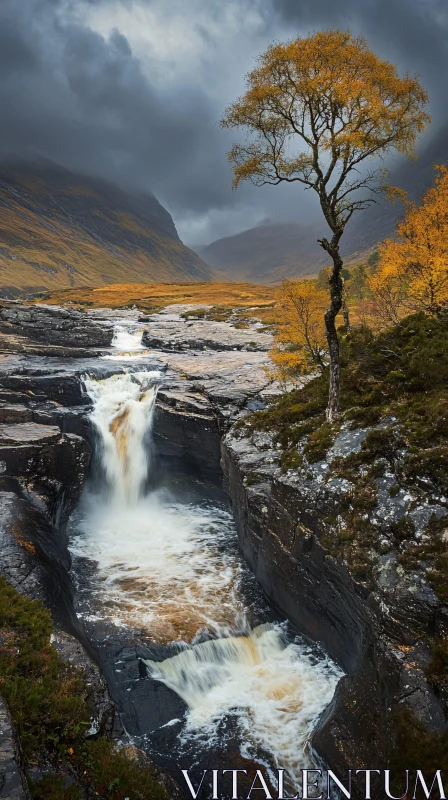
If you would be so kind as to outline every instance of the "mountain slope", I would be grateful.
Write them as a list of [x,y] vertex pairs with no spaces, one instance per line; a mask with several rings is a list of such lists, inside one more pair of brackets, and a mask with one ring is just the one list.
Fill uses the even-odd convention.
[[328,264],[328,257],[317,242],[324,226],[312,225],[301,225],[294,223],[270,223],[253,228],[236,235],[217,240],[206,247],[198,250],[201,257],[232,280],[238,280],[269,285],[281,282],[285,278],[294,277],[312,274]]
[[169,281],[203,281],[218,279],[216,273],[180,241],[171,216],[152,195],[132,195],[104,181],[74,174],[48,161],[31,164],[12,162],[0,164],[0,293],[13,295],[15,290],[31,292],[80,286],[100,286],[112,283],[133,283]]
[[[205,261],[231,279],[267,284],[275,284],[286,278],[313,274],[329,264],[329,258],[317,243],[317,239],[329,234],[324,219],[316,223],[274,223],[253,228],[236,235],[217,240],[206,247],[197,250]],[[403,205],[399,202],[392,204],[384,200],[355,216],[348,226],[341,242],[341,247],[346,263],[350,264],[365,259],[380,241],[393,234],[397,222],[403,213]],[[448,155],[448,125],[445,125],[422,151],[417,161],[405,159],[391,176],[391,183],[405,189],[410,200],[419,200],[435,179],[434,164],[446,163]]]

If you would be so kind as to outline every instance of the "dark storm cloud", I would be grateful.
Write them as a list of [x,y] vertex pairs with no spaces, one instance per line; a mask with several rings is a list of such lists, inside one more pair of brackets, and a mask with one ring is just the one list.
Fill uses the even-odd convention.
[[[183,0],[16,0],[0,0],[0,107],[2,111],[0,149],[21,154],[37,153],[75,169],[111,179],[120,184],[154,191],[186,228],[187,223],[205,239],[242,230],[264,218],[306,213],[310,198],[297,191],[293,198],[289,189],[255,190],[248,186],[233,194],[230,188],[230,174],[225,155],[230,136],[217,125],[225,104],[242,92],[244,71],[250,67],[256,54],[272,40],[286,38],[321,27],[349,27],[366,35],[376,51],[408,70],[421,72],[423,81],[440,106],[446,83],[448,14],[443,0],[225,0]],[[148,43],[145,63],[130,34],[121,29],[120,9],[126,9],[130,18],[143,7],[161,15],[169,10],[186,42],[193,31],[203,49],[192,65],[185,65],[169,53],[162,60]],[[102,36],[90,21],[89,13],[103,13],[108,23]],[[191,26],[182,34],[182,20]]]
[[446,75],[448,64],[448,16],[446,0],[272,0],[272,7],[277,17],[289,25],[304,27],[336,27],[350,28],[366,36],[371,47],[383,57],[398,63],[401,68],[413,73],[418,72],[431,95],[434,106],[446,97]]
[[2,110],[1,146],[4,151],[41,154],[74,168],[103,175],[119,182],[160,191],[175,204],[199,211],[221,205],[225,183],[229,195],[227,167],[222,147],[217,144],[218,132],[215,113],[201,92],[193,85],[180,93],[156,92],[143,72],[126,37],[116,29],[106,38],[87,27],[57,14],[57,8],[64,10],[64,3],[21,0],[20,9],[16,0],[3,0],[0,9],[0,106]]

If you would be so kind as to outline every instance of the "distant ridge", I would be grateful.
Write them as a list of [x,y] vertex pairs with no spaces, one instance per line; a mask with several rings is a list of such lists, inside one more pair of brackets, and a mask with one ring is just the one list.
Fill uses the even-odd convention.
[[199,257],[181,242],[171,216],[152,194],[131,194],[103,180],[78,175],[45,159],[27,163],[10,160],[0,163],[0,294],[12,296],[18,293],[29,293],[80,286],[101,286],[113,283],[144,283],[166,281],[207,281],[223,279]]
[[328,264],[328,257],[316,241],[322,234],[322,226],[316,224],[270,223],[253,228],[233,236],[222,238],[198,250],[201,257],[231,280],[272,285],[280,282],[286,278],[310,275]]

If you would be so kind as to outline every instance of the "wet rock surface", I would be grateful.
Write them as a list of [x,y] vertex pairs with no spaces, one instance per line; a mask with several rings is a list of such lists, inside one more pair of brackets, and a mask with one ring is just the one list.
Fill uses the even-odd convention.
[[218,322],[203,320],[186,319],[182,317],[180,308],[169,307],[155,317],[146,317],[149,328],[143,332],[142,342],[147,347],[166,351],[211,350],[220,352],[227,351],[238,351],[261,352],[269,350],[272,345],[272,335],[258,332],[256,328],[248,329],[238,329],[224,322]]
[[[139,644],[123,643],[123,636],[87,632],[75,613],[76,593],[72,582],[65,524],[77,501],[89,467],[93,429],[88,418],[92,407],[81,380],[85,374],[104,379],[120,371],[157,370],[162,375],[155,422],[156,451],[161,469],[173,470],[175,463],[212,483],[220,483],[220,436],[252,400],[263,405],[271,383],[264,372],[270,338],[255,331],[233,332],[232,347],[224,352],[223,337],[229,326],[221,326],[213,348],[210,330],[190,336],[189,342],[201,348],[183,353],[169,343],[177,326],[177,341],[183,340],[187,324],[177,309],[147,319],[146,324],[158,326],[156,337],[161,349],[120,357],[110,346],[113,322],[121,317],[137,321],[136,314],[112,314],[106,323],[102,312],[84,314],[7,304],[0,308],[0,572],[21,592],[44,603],[52,612],[55,623],[53,643],[62,657],[86,670],[94,691],[99,730],[120,739],[124,729],[138,735],[184,714],[185,705],[175,693],[144,675],[136,676],[140,657],[156,656]],[[170,740],[174,740],[176,725],[161,729],[158,760],[161,765],[169,765]],[[114,697],[110,695],[94,661],[99,663]],[[145,754],[137,749],[132,757],[145,760]],[[177,789],[169,783],[170,794],[177,797]],[[116,671],[117,660],[126,666]],[[144,703],[139,700],[139,692],[143,692]],[[236,764],[238,753],[231,755]],[[161,332],[166,327],[166,340]]]
[[[35,343],[41,343],[45,346],[52,345],[71,348],[102,348],[110,346],[113,336],[113,327],[109,321],[88,317],[77,310],[44,305],[36,306],[27,306],[11,301],[0,300],[0,333],[7,336],[20,337],[23,345],[28,353],[28,348],[35,349]],[[3,346],[7,346],[7,339],[4,339]],[[27,347],[25,340],[29,340]]]

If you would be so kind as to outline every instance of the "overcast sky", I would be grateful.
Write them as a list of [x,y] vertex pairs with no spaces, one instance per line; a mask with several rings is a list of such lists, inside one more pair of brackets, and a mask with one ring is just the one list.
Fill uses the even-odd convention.
[[172,214],[182,239],[189,244],[207,243],[218,237],[238,232],[268,219],[308,219],[314,213],[311,195],[296,186],[255,188],[248,185],[233,192],[226,156],[233,135],[218,126],[225,107],[243,91],[245,74],[251,67],[257,54],[273,41],[290,38],[319,28],[338,27],[364,34],[379,55],[397,63],[404,70],[419,73],[432,98],[433,130],[442,121],[438,109],[445,111],[448,58],[448,0],[0,0],[0,145],[5,152],[38,153],[74,169],[108,178],[123,186],[152,190]]

